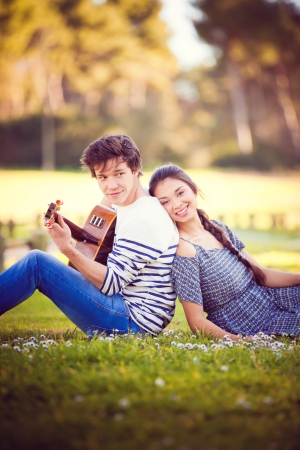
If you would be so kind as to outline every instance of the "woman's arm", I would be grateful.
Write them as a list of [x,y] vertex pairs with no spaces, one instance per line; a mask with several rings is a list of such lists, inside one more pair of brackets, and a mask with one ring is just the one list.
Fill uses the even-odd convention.
[[290,273],[267,268],[260,266],[256,260],[247,252],[244,249],[240,252],[243,253],[251,264],[257,266],[265,274],[266,278],[264,286],[272,288],[285,287],[295,286],[300,284],[300,274]]
[[202,332],[202,331],[206,334],[210,334],[218,338],[222,338],[227,334],[234,342],[239,340],[238,336],[227,332],[211,322],[204,317],[203,307],[195,303],[182,300],[181,301],[184,310],[187,321],[190,327],[193,332]]

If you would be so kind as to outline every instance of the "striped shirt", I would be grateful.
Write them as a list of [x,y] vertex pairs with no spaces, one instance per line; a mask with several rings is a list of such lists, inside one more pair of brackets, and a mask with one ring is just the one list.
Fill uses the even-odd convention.
[[132,319],[145,331],[154,334],[161,332],[170,322],[174,316],[176,296],[172,286],[170,277],[172,264],[178,244],[178,234],[177,229],[157,199],[149,196],[140,198],[132,204],[118,209],[115,239],[113,249],[108,258],[106,277],[101,288],[101,292],[106,295],[111,296],[119,291],[127,305]]

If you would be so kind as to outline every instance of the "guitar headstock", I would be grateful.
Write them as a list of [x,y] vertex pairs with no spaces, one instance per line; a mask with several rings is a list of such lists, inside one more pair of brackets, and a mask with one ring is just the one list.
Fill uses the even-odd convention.
[[46,220],[46,225],[48,228],[52,228],[53,223],[56,221],[57,215],[57,210],[58,212],[63,204],[63,201],[59,200],[55,200],[57,201],[54,204],[53,202],[48,205],[48,207],[47,211],[44,216]]

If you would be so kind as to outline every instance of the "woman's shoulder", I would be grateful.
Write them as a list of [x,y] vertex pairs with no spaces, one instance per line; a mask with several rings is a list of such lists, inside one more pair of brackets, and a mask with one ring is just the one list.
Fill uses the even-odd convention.
[[195,256],[196,254],[196,250],[193,244],[181,238],[180,237],[176,253],[176,256],[178,256],[190,258]]

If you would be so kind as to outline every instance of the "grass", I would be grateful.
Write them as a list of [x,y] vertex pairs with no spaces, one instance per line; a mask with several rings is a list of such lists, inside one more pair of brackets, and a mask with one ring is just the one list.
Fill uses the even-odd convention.
[[[267,346],[271,342],[262,340],[263,347],[246,343],[231,348],[202,336],[192,336],[185,325],[180,309],[171,328],[175,333],[162,335],[157,338],[129,336],[107,339],[98,337],[90,342],[68,322],[49,302],[37,293],[25,304],[17,308],[4,325],[1,343],[8,346],[2,347],[0,355],[1,371],[0,393],[1,429],[1,449],[75,449],[84,447],[90,449],[181,449],[297,449],[300,421],[299,410],[300,396],[300,353],[299,342],[287,338],[273,339],[273,348]],[[33,338],[37,339],[38,348],[23,346]],[[279,349],[274,346],[275,341],[285,346]],[[31,321],[28,311],[36,317],[37,321]],[[193,344],[192,350],[186,344]],[[207,347],[198,348],[195,344]]]
[[[37,292],[31,298],[0,318],[0,434],[1,450],[55,450],[59,449],[152,450],[295,450],[299,448],[300,428],[300,340],[284,337],[268,340],[263,337],[252,345],[246,342],[230,347],[229,343],[190,333],[179,303],[176,314],[166,333],[154,338],[150,337],[128,336],[107,339],[97,336],[91,342],[43,295]],[[44,185],[39,173],[5,172],[0,174],[0,184],[7,182],[6,196],[0,200],[1,211],[8,214],[1,221],[11,217],[12,211],[24,223],[38,212],[41,205],[56,198],[69,197],[64,207],[69,210],[67,217],[73,214],[78,206],[84,217],[96,200],[80,193],[87,178],[85,174],[44,174]],[[278,232],[242,230],[236,231],[257,260],[270,267],[300,272],[299,252],[300,248],[299,231]],[[262,191],[272,193],[264,208],[274,212],[279,197],[280,207],[295,208],[300,189],[294,189],[300,182],[292,177],[271,177],[255,175],[250,184],[250,173],[245,175],[249,180],[244,187],[244,198],[252,192],[255,200]],[[227,211],[233,210],[239,203],[230,192],[235,181],[242,183],[243,174],[221,173],[218,178],[213,173],[197,173],[211,199],[223,187],[216,213],[220,212],[226,196],[233,197]],[[253,211],[254,199],[248,203],[248,209]],[[247,203],[241,205],[241,211],[247,213]],[[27,202],[24,195],[27,191],[32,193]],[[280,188],[287,200],[282,202]],[[24,184],[28,189],[19,189]]]

